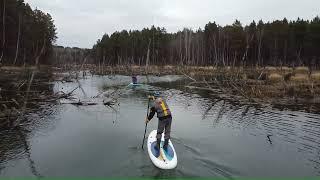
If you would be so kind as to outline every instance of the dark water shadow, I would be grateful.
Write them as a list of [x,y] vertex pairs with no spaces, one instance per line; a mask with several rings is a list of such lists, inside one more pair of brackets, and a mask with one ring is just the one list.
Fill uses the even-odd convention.
[[[14,159],[17,159],[26,158],[28,162],[29,168],[31,172],[35,177],[39,178],[43,177],[42,176],[37,169],[36,165],[32,158],[31,153],[31,149],[28,141],[27,140],[27,133],[30,132],[20,128],[16,128],[11,130],[3,131],[0,135],[0,146],[1,151],[0,156],[1,161],[0,166],[1,167],[3,163],[5,163]],[[1,168],[0,171],[1,173]]]

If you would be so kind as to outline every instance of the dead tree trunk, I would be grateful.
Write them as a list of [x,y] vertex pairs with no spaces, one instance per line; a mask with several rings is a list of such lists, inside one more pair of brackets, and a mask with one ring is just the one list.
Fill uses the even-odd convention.
[[258,65],[262,65],[261,56],[261,50],[262,42],[262,38],[264,31],[264,29],[261,29],[259,35],[259,39],[258,54]]
[[15,65],[18,57],[19,51],[20,38],[21,28],[21,15],[19,15],[19,24],[18,33],[18,37],[16,47],[16,52],[14,62],[13,64]]
[[[285,40],[285,45],[284,52],[284,56],[283,60],[284,62],[281,62],[281,66],[285,63],[286,63],[287,59],[287,56],[288,44],[287,40]],[[282,70],[282,67],[281,68]]]
[[149,58],[150,54],[150,49],[151,39],[149,39],[148,50],[147,51],[146,66],[145,70],[147,81],[147,83],[149,83],[148,72],[149,61],[150,57]]
[[182,39],[181,34],[180,32],[179,39],[179,50],[180,64],[182,65],[183,64],[182,61]]
[[26,65],[26,49],[24,47],[23,52],[23,60],[22,60],[24,68]]
[[252,33],[250,40],[248,36],[247,37],[246,41],[247,43],[245,52],[242,58],[242,64],[244,68],[246,65],[246,61],[248,54],[248,52],[250,48],[250,44],[252,41],[254,37],[254,36]]
[[43,54],[45,50],[45,47],[46,41],[44,38],[43,45],[40,52],[36,58],[35,61],[35,65],[38,66],[39,69],[39,62],[40,58]]
[[214,47],[215,57],[214,55],[215,58],[215,62],[219,61],[218,60],[217,49],[216,38],[216,34],[213,34],[213,38],[214,44],[213,43]]
[[146,63],[146,67],[147,69],[149,65],[150,55],[150,49],[151,39],[149,39],[149,41],[147,53]]
[[191,47],[192,37],[192,32],[190,29],[190,32],[188,42],[188,63],[190,66],[191,62],[190,63],[191,60],[191,55],[192,51]]
[[185,62],[189,61],[188,60],[188,33],[186,29],[185,32],[185,55],[186,59],[185,57]]
[[5,23],[5,16],[6,10],[5,12],[6,8],[6,0],[3,0],[3,36],[2,40],[3,38],[2,47],[2,53],[0,59],[0,65],[1,63],[4,55],[5,45],[5,30],[6,30],[5,26],[6,28]]

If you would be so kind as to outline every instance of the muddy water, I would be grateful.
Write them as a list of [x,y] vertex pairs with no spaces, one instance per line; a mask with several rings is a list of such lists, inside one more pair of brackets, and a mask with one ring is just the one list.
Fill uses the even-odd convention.
[[[0,135],[0,176],[27,177],[31,176],[46,177],[179,177],[222,177],[226,178],[239,177],[311,177],[320,175],[320,114],[286,110],[279,110],[268,107],[240,104],[212,97],[203,93],[191,92],[184,92],[180,86],[181,82],[179,76],[151,77],[147,78],[152,84],[135,89],[125,88],[131,78],[124,76],[113,76],[97,77],[93,76],[79,81],[83,90],[79,89],[75,91],[75,97],[99,104],[94,106],[76,106],[68,104],[70,101],[65,100],[53,105],[49,108],[45,108],[34,114],[29,114],[29,122],[23,130],[1,130]],[[146,95],[155,89],[161,90],[167,99],[173,113],[172,140],[178,154],[178,166],[175,170],[163,171],[154,167],[148,157],[147,152],[141,149],[144,127],[143,121],[145,117],[147,104]],[[78,86],[78,82],[70,83],[63,83],[57,82],[54,87],[54,91],[63,91],[68,92]],[[111,108],[102,104],[103,100],[107,101],[113,98],[118,102]],[[156,128],[157,122],[155,118],[149,125],[147,133]],[[147,81],[144,77],[142,81]]]

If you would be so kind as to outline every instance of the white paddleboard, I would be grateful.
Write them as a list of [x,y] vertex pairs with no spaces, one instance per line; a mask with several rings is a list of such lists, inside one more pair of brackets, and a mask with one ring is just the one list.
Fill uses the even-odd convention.
[[174,169],[177,165],[177,155],[174,148],[172,143],[170,139],[168,145],[167,151],[163,149],[164,139],[164,134],[162,134],[162,136],[160,146],[160,152],[155,148],[156,146],[157,140],[156,138],[157,132],[158,131],[154,130],[149,134],[147,143],[148,151],[149,156],[151,160],[155,166],[161,169]]

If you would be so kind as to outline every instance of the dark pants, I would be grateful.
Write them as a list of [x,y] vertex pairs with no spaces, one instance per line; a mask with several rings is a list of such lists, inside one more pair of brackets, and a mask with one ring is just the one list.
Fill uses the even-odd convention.
[[165,130],[165,134],[164,138],[166,139],[170,139],[171,125],[172,121],[172,117],[170,117],[162,120],[158,120],[157,138],[158,139],[160,139],[164,130]]

